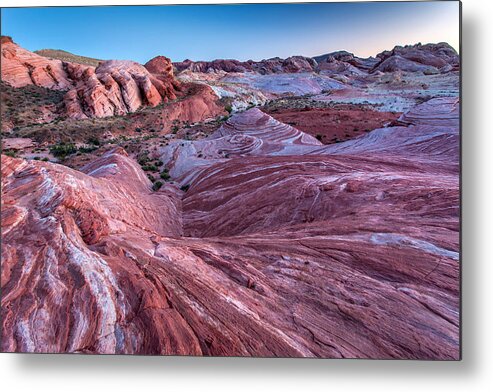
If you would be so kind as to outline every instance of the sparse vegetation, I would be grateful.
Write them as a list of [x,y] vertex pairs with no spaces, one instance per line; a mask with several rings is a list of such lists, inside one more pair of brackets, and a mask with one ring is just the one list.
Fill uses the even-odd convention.
[[66,144],[64,143],[60,143],[62,144],[55,145],[51,147],[50,148],[50,152],[56,157],[62,159],[64,159],[69,155],[76,153],[78,149],[76,148],[75,144],[71,143]]
[[160,178],[166,181],[170,180],[171,177],[170,176],[168,172],[168,170],[164,169],[160,174]]
[[14,150],[7,150],[3,151],[3,154],[7,156],[15,158],[16,156],[16,151]]
[[97,146],[101,145],[101,144],[100,140],[96,137],[95,136],[91,136],[88,140],[88,144],[91,144]]
[[158,169],[157,166],[156,166],[152,164],[150,165],[146,165],[142,166],[142,170],[147,171],[155,172],[159,170]]
[[83,153],[90,153],[98,149],[99,148],[95,146],[91,146],[85,147],[87,146],[81,146],[80,148],[79,146],[78,152]]
[[152,188],[154,191],[158,191],[162,186],[164,184],[160,181],[157,181],[153,184]]
[[97,67],[102,60],[73,54],[69,52],[63,50],[49,49],[44,49],[35,51],[37,54],[48,58],[61,60],[61,61],[77,63]]

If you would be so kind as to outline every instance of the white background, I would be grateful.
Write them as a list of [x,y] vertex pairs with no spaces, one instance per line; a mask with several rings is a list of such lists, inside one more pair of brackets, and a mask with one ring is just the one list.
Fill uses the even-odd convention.
[[[4,391],[95,391],[99,390],[118,391],[180,390],[249,391],[277,390],[306,392],[315,390],[372,391],[420,392],[425,391],[493,391],[492,302],[492,285],[493,275],[490,242],[493,242],[491,227],[493,222],[492,209],[493,152],[491,118],[493,110],[492,89],[493,17],[491,0],[463,0],[462,56],[463,60],[463,126],[462,130],[463,164],[463,255],[463,360],[459,362],[438,362],[322,360],[250,359],[99,356],[0,354],[0,385]],[[37,0],[2,0],[2,6],[53,5],[138,4],[138,1],[110,0]],[[141,4],[164,4],[165,0],[143,0]],[[182,0],[175,3],[188,3]]]

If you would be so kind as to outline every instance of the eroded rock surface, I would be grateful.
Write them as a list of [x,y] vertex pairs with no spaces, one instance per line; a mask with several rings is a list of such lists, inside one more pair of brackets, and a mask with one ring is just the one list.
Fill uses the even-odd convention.
[[[255,109],[233,117],[210,138],[180,146],[169,145],[163,152],[173,178],[189,187],[185,192],[168,183],[155,193],[140,166],[120,150],[109,152],[80,171],[49,163],[2,157],[2,350],[7,351],[216,355],[458,359],[459,329],[459,202],[457,144],[437,142],[435,132],[457,141],[456,100],[428,102],[403,116],[402,121],[412,125],[379,129],[353,141],[326,146],[311,137]],[[185,161],[203,160],[202,165],[184,164],[177,170],[181,155]],[[438,110],[441,121],[438,125],[429,114]],[[391,142],[397,134],[399,149]]]
[[[142,167],[121,148],[102,153],[79,171],[53,163],[2,156],[2,264],[2,350],[10,352],[66,352],[183,355],[209,355],[362,358],[457,359],[459,355],[459,144],[458,55],[446,44],[399,47],[364,60],[342,50],[312,59],[299,56],[255,62],[228,60],[174,64],[181,81],[176,81],[171,61],[161,55],[142,65],[129,61],[104,61],[96,67],[52,60],[24,51],[5,36],[2,40],[2,80],[16,87],[32,84],[64,92],[64,111],[74,119],[128,114],[144,107],[154,107],[146,125],[164,129],[178,123],[191,123],[226,114],[223,100],[231,104],[232,117],[198,141],[169,138],[152,148],[153,159],[160,159],[164,185],[156,192]],[[394,122],[375,125],[341,143],[325,144],[295,126],[279,121],[257,108],[234,114],[238,110],[285,96],[289,98],[311,94],[303,102],[317,108],[317,116],[331,115],[324,103],[364,104]],[[31,146],[32,139],[13,139],[5,145],[12,150]],[[137,123],[137,112],[127,118]]]
[[67,73],[63,61],[48,59],[24,49],[14,43],[10,37],[2,36],[0,41],[1,47],[1,77],[3,81],[14,87],[21,87],[29,85],[34,85],[59,90],[67,90],[74,86],[74,82]]
[[460,61],[457,52],[449,45],[445,43],[439,43],[437,44],[428,44],[424,45],[420,44],[403,46],[396,46],[392,51],[385,51],[377,55],[381,62],[373,68],[373,71],[381,71],[385,72],[404,71],[414,72],[419,71],[430,74],[442,72],[444,73],[459,69]]

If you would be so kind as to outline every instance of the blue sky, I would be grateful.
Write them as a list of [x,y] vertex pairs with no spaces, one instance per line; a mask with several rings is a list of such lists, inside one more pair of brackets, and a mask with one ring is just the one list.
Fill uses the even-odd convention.
[[15,42],[30,50],[48,48],[65,50],[81,55],[104,59],[131,59],[143,63],[157,55],[165,55],[178,62],[187,58],[194,60],[211,60],[217,58],[233,58],[241,60],[298,55],[313,56],[344,49],[363,57],[373,55],[397,45],[446,41],[458,50],[459,40],[459,3],[454,1],[435,1],[437,2],[288,4],[144,6],[98,7],[2,8],[2,34],[12,36]]

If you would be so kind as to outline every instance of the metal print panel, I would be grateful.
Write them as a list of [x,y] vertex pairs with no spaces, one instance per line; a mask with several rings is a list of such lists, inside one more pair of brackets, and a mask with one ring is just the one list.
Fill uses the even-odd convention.
[[460,57],[459,52],[460,2],[400,2],[15,8],[2,8],[1,69],[1,199],[1,312],[2,352],[448,360],[460,360]]

